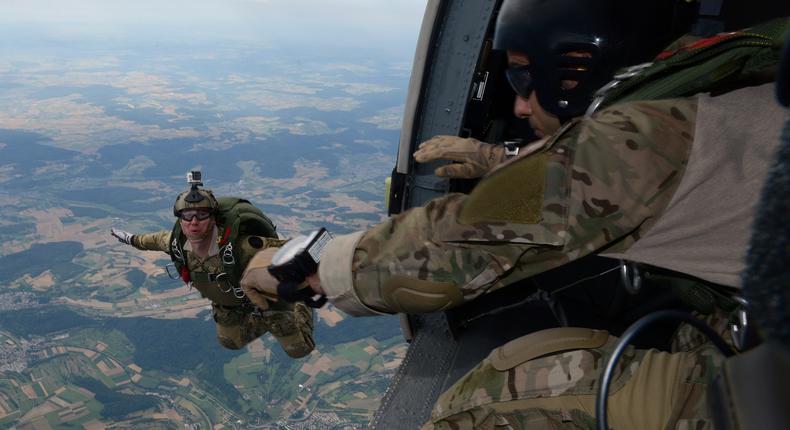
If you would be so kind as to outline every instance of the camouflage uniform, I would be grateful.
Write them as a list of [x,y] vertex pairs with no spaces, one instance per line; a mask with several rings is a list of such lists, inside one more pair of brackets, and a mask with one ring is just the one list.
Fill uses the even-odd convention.
[[[470,195],[452,194],[395,216],[368,231],[335,237],[325,248],[319,270],[322,287],[336,306],[353,315],[432,312],[450,307],[591,253],[620,257],[681,271],[711,282],[737,288],[759,190],[771,162],[783,119],[788,116],[772,103],[772,85],[740,89],[719,97],[697,96],[691,98],[630,102],[610,107],[587,119],[570,121],[537,152],[511,161],[481,180]],[[650,258],[659,254],[669,261],[673,254],[684,255],[685,271]],[[718,162],[716,151],[729,153],[724,165],[702,166],[705,158]],[[738,115],[731,109],[761,106],[754,115]],[[712,240],[693,242],[696,236],[713,232]],[[660,253],[644,249],[643,243],[651,243]],[[697,122],[697,114],[705,114],[705,122]],[[629,258],[633,248],[641,251],[633,258]],[[655,238],[672,238],[656,245]],[[699,200],[711,206],[693,206]],[[709,119],[717,122],[705,127]]]
[[[323,254],[320,275],[322,285],[335,305],[352,314],[372,314],[382,312],[429,312],[446,308],[475,298],[482,294],[563,264],[616,242],[617,248],[626,248],[648,228],[669,201],[683,173],[693,138],[696,99],[638,102],[621,108],[602,111],[595,119],[570,123],[548,141],[541,151],[512,161],[482,180],[470,195],[452,194],[394,217],[366,232],[339,237],[330,242]],[[656,115],[663,120],[661,126],[653,126]]]
[[[524,354],[535,345],[531,337],[546,335],[545,331],[525,336],[495,350],[440,397],[435,406],[430,420],[422,430],[491,429],[595,429],[595,398],[606,361],[616,345],[616,338],[604,334],[601,344],[593,348],[564,351],[536,358]],[[706,396],[707,386],[717,373],[723,357],[708,343],[693,350],[674,353],[628,348],[622,356],[611,381],[608,413],[610,427],[618,429],[711,429]],[[547,333],[554,339],[564,337],[559,333]]]
[[[601,330],[573,328],[556,328],[529,334],[496,349],[485,359],[439,397],[429,421],[421,430],[497,428],[506,429],[595,429],[595,398],[606,363],[618,340]],[[617,429],[692,429],[703,430],[712,428],[709,400],[706,395],[707,387],[718,374],[724,358],[705,336],[688,324],[682,324],[673,338],[672,353],[628,347],[621,357],[610,384],[608,418],[610,426]],[[723,312],[701,316],[711,328],[729,341],[729,323]]]
[[[325,247],[319,271],[322,286],[330,300],[342,310],[355,315],[432,312],[452,307],[491,291],[591,253],[628,256],[641,242],[653,243],[670,229],[673,234],[692,239],[701,231],[698,225],[707,223],[724,236],[720,243],[698,243],[700,249],[664,240],[662,251],[692,254],[687,264],[709,268],[726,261],[721,270],[693,275],[737,288],[758,188],[772,159],[772,142],[778,142],[778,123],[769,90],[765,85],[715,98],[709,96],[623,103],[606,109],[589,118],[570,122],[548,140],[542,149],[510,162],[483,179],[470,195],[453,194],[400,214],[366,232],[336,237]],[[568,345],[544,350],[533,356],[523,352],[522,360],[493,360],[499,349],[442,395],[425,429],[594,428],[594,392],[615,338],[607,337],[600,345]],[[672,353],[633,350],[620,365],[609,409],[614,428],[710,428],[703,391],[716,372],[720,358],[707,343]],[[740,210],[732,213],[693,212],[701,191],[706,199],[736,200]],[[696,172],[706,153],[716,160],[714,143],[721,152],[735,152],[735,162]],[[720,178],[725,176],[734,189],[711,193],[706,187]],[[516,341],[515,351],[527,349],[538,332]],[[753,116],[738,115],[746,106],[731,107],[732,103],[761,107]],[[724,252],[720,261],[715,261],[707,247]],[[677,221],[678,212],[688,217]],[[559,333],[552,341],[565,339]]]
[[[231,287],[222,281],[213,280],[211,276],[193,276],[191,283],[204,297],[210,300],[217,329],[217,337],[220,344],[229,349],[239,349],[267,332],[271,332],[288,355],[295,358],[304,357],[314,349],[312,310],[302,303],[291,304],[283,301],[268,301],[256,308],[245,297],[237,298]],[[185,246],[185,256],[189,270],[195,274],[218,274],[224,271],[218,250],[211,252],[208,258],[202,260]],[[171,239],[171,231],[162,231],[154,233],[135,235],[132,240],[132,245],[141,250],[151,250],[169,252]],[[241,264],[244,268],[255,253],[261,249],[282,244],[283,240],[254,236],[240,237],[241,251]],[[219,242],[221,238],[215,226],[215,235]]]

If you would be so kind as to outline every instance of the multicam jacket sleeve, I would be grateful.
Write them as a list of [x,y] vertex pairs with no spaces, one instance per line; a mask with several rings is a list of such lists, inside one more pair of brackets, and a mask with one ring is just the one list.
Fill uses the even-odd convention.
[[484,178],[470,195],[452,194],[394,217],[368,231],[334,238],[325,249],[319,271],[322,286],[331,300],[344,311],[358,315],[399,312],[416,313],[434,311],[454,306],[500,287],[603,249],[626,249],[650,227],[668,203],[684,171],[693,138],[697,99],[690,98],[631,103],[614,106],[560,130],[542,151],[514,161]]
[[169,250],[171,231],[161,231],[147,234],[133,235],[132,244],[135,248],[142,250],[151,250],[169,253]]

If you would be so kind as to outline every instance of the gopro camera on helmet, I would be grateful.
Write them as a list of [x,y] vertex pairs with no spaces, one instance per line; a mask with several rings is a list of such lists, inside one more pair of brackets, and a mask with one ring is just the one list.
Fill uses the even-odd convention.
[[185,201],[192,203],[201,202],[205,197],[198,191],[198,187],[203,185],[202,180],[202,175],[201,171],[197,170],[192,170],[187,175],[187,180],[191,187],[190,193],[186,197]]
[[203,209],[214,213],[218,210],[219,204],[211,190],[199,188],[203,185],[201,172],[198,170],[193,170],[187,173],[187,181],[190,186],[188,190],[181,192],[177,197],[173,207],[173,213],[175,217],[179,217],[181,212],[185,209]]
[[278,295],[287,301],[303,301],[311,307],[321,307],[327,300],[324,295],[317,299],[312,291],[304,282],[309,275],[317,272],[321,253],[332,236],[324,227],[306,236],[299,236],[290,240],[276,252],[268,269],[269,273],[279,281]]
[[194,170],[187,173],[187,181],[190,185],[194,187],[197,186],[201,186],[203,185],[202,180],[202,176],[201,171],[197,170]]

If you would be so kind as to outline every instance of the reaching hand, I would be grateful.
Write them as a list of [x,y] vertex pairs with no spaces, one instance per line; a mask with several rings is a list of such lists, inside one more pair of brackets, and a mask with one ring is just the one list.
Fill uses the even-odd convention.
[[119,242],[124,244],[131,245],[134,235],[128,232],[119,229],[111,228],[111,235],[117,238]]
[[420,144],[419,148],[414,154],[415,161],[422,163],[442,159],[458,162],[438,167],[435,172],[436,176],[456,178],[475,178],[482,177],[496,166],[505,160],[505,150],[503,146],[484,143],[472,138],[462,138],[457,136],[439,135]]
[[320,308],[328,301],[325,295],[317,299],[313,299],[316,294],[310,286],[306,283],[300,284],[285,282],[281,282],[277,288],[278,297],[288,302],[303,302],[307,305],[314,308]]
[[298,283],[294,282],[281,282],[272,275],[268,269],[271,264],[272,258],[279,248],[271,247],[258,252],[249,262],[240,281],[241,287],[247,297],[260,308],[265,309],[270,301],[304,302],[310,307],[321,307],[326,301],[325,297],[315,300],[314,296],[323,294],[315,292],[307,282]]

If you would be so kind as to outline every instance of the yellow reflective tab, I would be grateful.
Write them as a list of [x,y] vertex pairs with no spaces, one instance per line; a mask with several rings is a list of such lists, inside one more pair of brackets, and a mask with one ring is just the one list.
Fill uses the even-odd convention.
[[384,205],[387,210],[389,210],[390,199],[391,181],[391,177],[387,177],[385,180],[384,202]]

